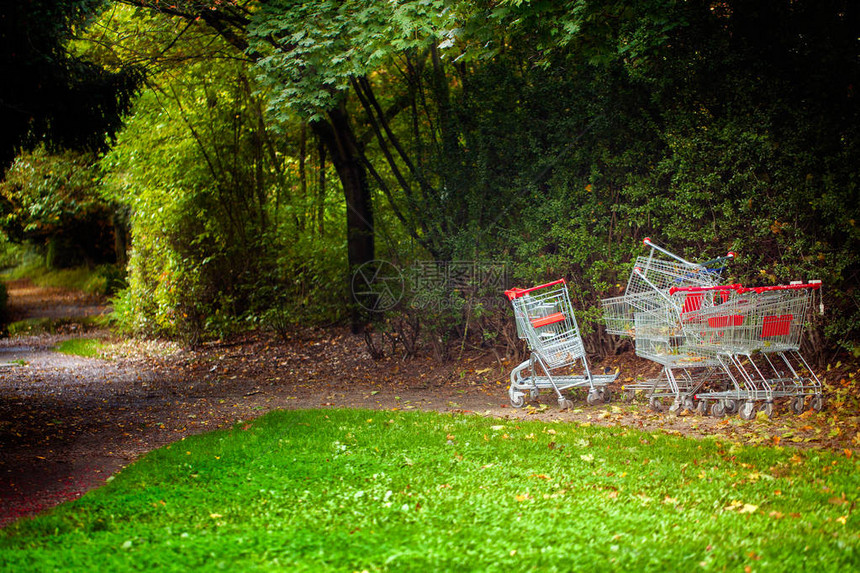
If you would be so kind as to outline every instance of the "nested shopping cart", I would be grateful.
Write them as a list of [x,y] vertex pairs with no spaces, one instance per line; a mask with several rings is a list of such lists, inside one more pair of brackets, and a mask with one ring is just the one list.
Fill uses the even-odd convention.
[[630,397],[638,391],[646,391],[652,408],[661,410],[664,400],[672,400],[670,410],[677,411],[683,407],[694,408],[694,394],[707,382],[720,383],[720,364],[714,352],[694,343],[685,328],[684,315],[712,304],[714,299],[704,291],[672,295],[669,290],[687,287],[716,290],[726,263],[735,257],[731,251],[725,256],[698,263],[689,261],[655,244],[649,237],[642,242],[651,249],[648,255],[637,257],[624,295],[602,300],[607,333],[633,337],[637,355],[661,364],[663,368],[656,379],[624,385],[624,390]]
[[[775,398],[788,398],[791,412],[802,413],[808,405],[816,411],[823,407],[822,384],[800,353],[800,345],[806,317],[814,295],[821,287],[820,281],[777,286],[745,288],[735,284],[725,288],[718,303],[689,314],[685,326],[691,341],[704,352],[715,356],[730,383],[729,388],[697,393],[695,397],[704,406],[700,409],[716,417],[737,412],[744,419],[752,419],[759,410],[769,417],[773,415]],[[672,289],[672,295],[706,294],[699,287]]]
[[[614,381],[618,374],[593,374],[590,370],[565,280],[560,280],[526,289],[516,288],[504,291],[513,306],[518,336],[526,341],[530,351],[530,357],[512,370],[509,391],[510,402],[516,409],[523,406],[527,395],[532,399],[537,398],[541,389],[552,389],[558,397],[559,406],[563,409],[573,405],[561,392],[571,389],[588,389],[587,400],[588,405],[611,401],[611,393],[607,385]],[[574,374],[574,370],[581,370],[581,374]]]

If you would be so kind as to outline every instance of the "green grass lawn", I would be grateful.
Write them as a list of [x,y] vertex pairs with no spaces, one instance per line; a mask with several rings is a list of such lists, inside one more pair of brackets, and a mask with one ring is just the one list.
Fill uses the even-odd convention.
[[512,421],[438,414],[350,410],[278,411],[251,423],[181,441],[152,453],[120,473],[109,484],[51,512],[0,530],[0,566],[4,571],[106,570],[351,571],[525,571],[673,571],[684,570],[849,571],[860,566],[860,529],[855,507],[860,482],[856,458],[825,451],[739,446],[719,439],[693,440],[667,434],[562,423]]
[[66,354],[93,358],[99,356],[101,351],[105,345],[101,340],[89,338],[77,338],[65,340],[56,346],[56,351]]

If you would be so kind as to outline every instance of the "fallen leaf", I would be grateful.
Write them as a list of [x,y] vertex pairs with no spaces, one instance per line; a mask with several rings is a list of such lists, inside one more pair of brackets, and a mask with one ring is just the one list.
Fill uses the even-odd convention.
[[758,508],[758,506],[751,504],[744,504],[742,508],[739,511],[739,513],[754,513]]

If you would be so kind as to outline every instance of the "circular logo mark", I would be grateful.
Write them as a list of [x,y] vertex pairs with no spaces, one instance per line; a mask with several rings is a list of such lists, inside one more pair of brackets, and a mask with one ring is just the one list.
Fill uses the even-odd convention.
[[403,296],[404,290],[404,280],[399,268],[387,261],[381,260],[371,260],[358,267],[352,277],[351,288],[354,300],[363,308],[372,312],[383,312],[392,308],[398,304]]

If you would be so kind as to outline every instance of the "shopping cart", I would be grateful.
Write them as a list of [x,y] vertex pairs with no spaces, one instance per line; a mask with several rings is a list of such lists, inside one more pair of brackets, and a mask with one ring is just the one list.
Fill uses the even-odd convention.
[[[509,395],[512,406],[518,408],[524,406],[526,394],[533,399],[537,398],[541,389],[552,389],[558,397],[559,406],[563,409],[573,405],[561,392],[574,388],[588,388],[587,401],[589,405],[610,401],[611,393],[607,385],[614,381],[618,374],[593,375],[589,368],[578,326],[574,314],[565,280],[561,279],[550,283],[526,289],[515,288],[505,291],[513,307],[519,338],[525,339],[530,350],[530,357],[512,370]],[[570,374],[578,364],[583,374]]]
[[[686,326],[688,332],[695,333],[692,337],[705,352],[713,352],[731,383],[731,388],[716,391],[698,392],[695,398],[705,404],[702,409],[717,417],[737,412],[744,419],[752,419],[758,411],[763,411],[769,417],[773,415],[775,398],[789,398],[790,410],[798,414],[805,410],[807,398],[810,407],[817,411],[823,407],[822,384],[799,351],[806,316],[814,294],[821,286],[820,280],[804,284],[799,283],[769,287],[744,288],[734,284],[730,288],[731,295],[718,304],[694,313]],[[700,292],[696,287],[673,290],[673,294]]]
[[685,407],[691,409],[695,407],[694,396],[704,383],[713,380],[719,371],[719,363],[714,352],[691,343],[683,319],[684,315],[712,304],[714,298],[706,296],[706,291],[685,293],[674,296],[668,291],[688,287],[718,289],[721,275],[727,262],[735,257],[734,253],[699,263],[691,262],[655,244],[649,237],[642,242],[651,249],[648,255],[637,257],[624,295],[602,300],[607,333],[633,337],[637,354],[663,365],[660,375],[656,379],[624,385],[623,389],[630,398],[638,391],[645,391],[653,409],[662,410],[664,400],[672,399],[670,410],[679,411]]

